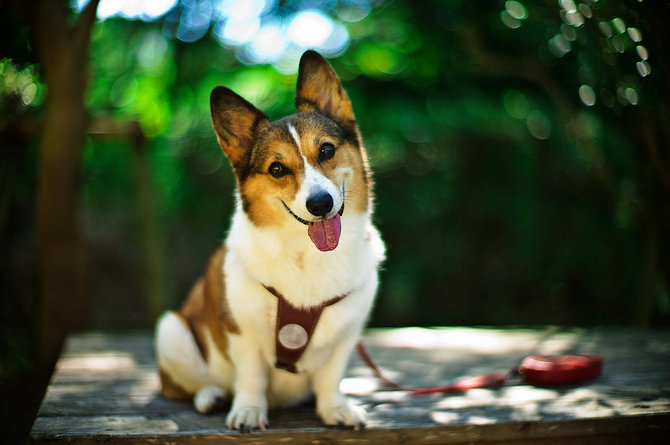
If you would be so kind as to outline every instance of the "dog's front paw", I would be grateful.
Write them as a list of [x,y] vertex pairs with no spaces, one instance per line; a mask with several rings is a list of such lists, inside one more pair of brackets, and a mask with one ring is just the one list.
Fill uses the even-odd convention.
[[362,408],[349,401],[343,401],[345,402],[336,406],[318,409],[317,413],[322,420],[327,425],[341,425],[358,429],[364,429],[366,422],[366,411]]
[[255,429],[266,430],[268,424],[267,411],[257,406],[243,406],[241,407],[233,407],[227,415],[226,424],[229,429],[236,429],[245,432],[250,432]]

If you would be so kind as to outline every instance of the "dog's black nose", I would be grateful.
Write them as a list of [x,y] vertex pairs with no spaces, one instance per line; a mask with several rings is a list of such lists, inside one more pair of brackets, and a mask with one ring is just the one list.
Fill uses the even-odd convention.
[[310,196],[307,200],[306,205],[307,208],[310,213],[316,216],[324,216],[332,210],[333,204],[333,200],[330,194],[324,192]]

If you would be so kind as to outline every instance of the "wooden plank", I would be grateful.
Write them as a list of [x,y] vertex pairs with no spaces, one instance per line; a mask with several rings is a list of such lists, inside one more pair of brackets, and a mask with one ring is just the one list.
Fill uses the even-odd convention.
[[[148,418],[143,416],[123,417],[104,416],[79,419],[62,419],[44,424],[41,428],[53,428],[49,438],[33,437],[33,442],[99,443],[103,441],[123,441],[130,444],[156,442],[191,444],[195,443],[280,444],[285,443],[293,445],[312,444],[426,444],[501,443],[517,442],[530,443],[571,443],[572,439],[592,444],[634,443],[655,444],[667,443],[669,416],[638,416],[620,419],[616,424],[607,419],[580,420],[552,422],[516,422],[482,426],[478,425],[381,429],[370,429],[358,431],[310,426],[274,428],[262,433],[241,433],[205,424],[192,428],[181,429],[184,422],[191,426],[191,415],[184,414],[166,418]],[[90,435],[81,430],[81,422],[90,425],[96,433]],[[632,438],[636,442],[628,442]]]
[[390,376],[408,386],[434,386],[459,378],[514,368],[524,356],[533,353],[575,353],[598,352],[605,356],[605,370],[601,378],[587,385],[563,388],[540,388],[520,383],[496,390],[476,389],[460,395],[416,397],[397,391],[380,391],[379,383],[357,357],[353,358],[342,388],[369,411],[369,425],[365,432],[324,428],[315,417],[313,405],[270,412],[271,428],[265,433],[241,434],[224,428],[225,413],[208,416],[196,414],[190,404],[164,400],[158,394],[159,383],[154,366],[151,334],[146,332],[114,334],[97,333],[81,334],[69,338],[31,432],[32,443],[122,441],[126,443],[171,442],[179,443],[208,442],[316,444],[321,443],[513,443],[608,443],[664,443],[661,438],[670,437],[670,331],[524,329],[410,328],[369,330],[365,341],[372,355]]

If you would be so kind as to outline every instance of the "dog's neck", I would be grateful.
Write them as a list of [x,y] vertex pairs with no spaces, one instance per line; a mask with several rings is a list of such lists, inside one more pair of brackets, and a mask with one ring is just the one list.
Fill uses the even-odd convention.
[[262,228],[256,227],[239,207],[234,216],[229,234],[226,242],[228,249],[238,255],[245,271],[253,280],[268,286],[272,286],[285,292],[287,300],[296,307],[308,307],[324,302],[337,295],[350,291],[362,282],[373,263],[362,265],[356,264],[356,259],[367,257],[359,254],[369,247],[364,239],[369,222],[369,215],[343,215],[341,243],[333,252],[319,252],[309,239],[306,227],[294,221],[294,225]]

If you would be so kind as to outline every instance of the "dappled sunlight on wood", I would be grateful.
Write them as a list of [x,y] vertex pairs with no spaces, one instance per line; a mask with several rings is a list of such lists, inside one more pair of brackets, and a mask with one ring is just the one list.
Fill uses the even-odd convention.
[[89,369],[96,372],[116,372],[120,369],[127,368],[133,368],[136,364],[131,355],[124,354],[104,353],[83,357],[77,357],[61,360],[56,369]]
[[[367,440],[351,431],[324,429],[315,416],[313,404],[271,411],[271,429],[254,437],[260,443],[277,443],[278,437],[291,437],[299,443],[310,443],[316,434],[338,440],[377,441],[387,443],[396,436],[416,441],[479,440],[486,437],[507,438],[594,436],[614,431],[638,435],[668,430],[670,415],[670,377],[666,366],[669,335],[662,332],[618,330],[540,329],[407,328],[403,329],[370,329],[364,339],[371,356],[389,376],[408,387],[443,385],[465,377],[511,369],[526,355],[533,353],[583,353],[597,351],[605,356],[605,372],[598,380],[578,386],[544,388],[513,381],[500,389],[473,389],[454,395],[436,394],[415,398],[406,391],[387,391],[358,357],[354,357],[340,388],[368,411]],[[204,416],[196,413],[190,403],[169,401],[160,397],[150,333],[137,332],[119,335],[97,333],[76,335],[68,341],[33,429],[33,436],[38,441],[64,435],[71,438],[104,436],[165,437],[172,434],[181,437],[239,436],[224,427],[225,412]]]
[[340,385],[340,389],[343,393],[354,396],[369,396],[381,388],[378,379],[375,377],[371,376],[369,377],[349,377],[342,380]]
[[419,350],[440,349],[449,349],[450,353],[466,351],[470,354],[496,354],[516,352],[524,352],[538,347],[541,341],[542,353],[558,353],[563,352],[572,347],[579,338],[579,331],[554,335],[557,330],[550,328],[546,331],[548,335],[546,342],[541,336],[538,340],[537,330],[525,329],[505,330],[466,328],[428,328],[411,327],[385,330],[381,329],[372,330],[365,341],[381,346],[391,346],[395,348],[411,348]]

